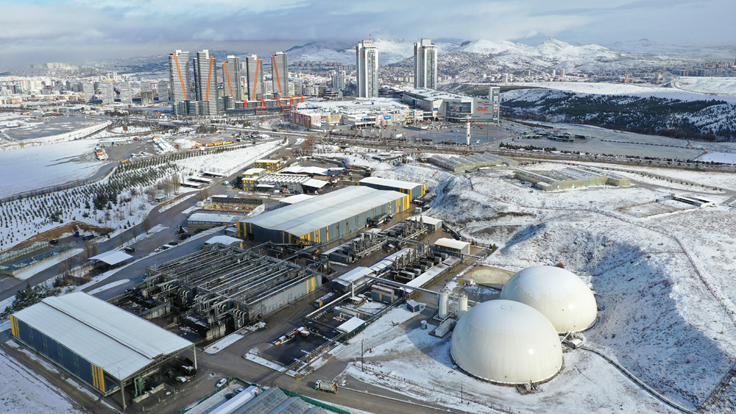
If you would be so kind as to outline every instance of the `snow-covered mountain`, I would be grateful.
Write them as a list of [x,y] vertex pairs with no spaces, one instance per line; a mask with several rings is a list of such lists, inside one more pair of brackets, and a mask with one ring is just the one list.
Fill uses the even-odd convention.
[[[484,71],[497,71],[565,69],[570,73],[643,68],[706,60],[735,59],[736,47],[701,48],[697,47],[660,45],[645,39],[633,42],[617,42],[607,47],[594,44],[577,46],[554,39],[550,39],[541,44],[533,46],[507,41],[478,40],[461,42],[457,41],[438,42],[440,71],[447,74],[458,74],[476,69]],[[328,61],[355,64],[355,43],[312,42],[289,50],[290,61]],[[410,67],[413,55],[413,41],[373,39],[379,51],[379,65],[386,66]]]

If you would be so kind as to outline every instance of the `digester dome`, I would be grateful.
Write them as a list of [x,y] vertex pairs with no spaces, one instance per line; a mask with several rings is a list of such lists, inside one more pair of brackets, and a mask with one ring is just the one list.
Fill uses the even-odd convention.
[[562,364],[562,351],[559,338],[553,326],[540,312],[525,304],[506,300],[494,300],[479,304],[470,309],[457,323],[453,333],[451,345],[451,355],[456,364],[466,372],[474,376],[493,382],[507,384],[517,384],[546,381],[558,373]]
[[504,285],[500,298],[519,302],[529,305],[542,313],[553,325],[557,332],[578,332],[589,328],[594,322],[597,316],[597,307],[595,299],[590,289],[578,276],[564,269],[550,266],[535,266],[523,270],[517,273]]

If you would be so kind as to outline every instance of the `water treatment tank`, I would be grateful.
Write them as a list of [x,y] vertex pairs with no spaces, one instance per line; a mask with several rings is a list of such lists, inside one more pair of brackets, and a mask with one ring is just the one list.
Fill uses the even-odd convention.
[[444,288],[440,291],[439,298],[439,302],[438,306],[439,310],[439,318],[442,319],[446,318],[448,316],[449,300],[449,289]]
[[466,294],[464,293],[460,293],[458,300],[458,304],[457,317],[459,319],[463,317],[467,312],[468,310],[468,298]]

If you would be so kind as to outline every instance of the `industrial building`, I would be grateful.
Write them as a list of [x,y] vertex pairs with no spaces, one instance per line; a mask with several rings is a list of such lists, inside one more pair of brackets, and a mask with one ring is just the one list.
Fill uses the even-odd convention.
[[245,213],[241,214],[211,213],[192,213],[187,220],[187,227],[191,229],[206,229],[219,226],[236,225]]
[[238,222],[238,233],[241,238],[259,241],[272,241],[282,243],[321,243],[347,236],[366,226],[368,220],[383,215],[391,215],[410,209],[410,196],[392,191],[383,191],[361,186],[345,188],[253,217]]
[[516,273],[504,286],[499,298],[520,302],[535,308],[547,318],[559,333],[584,331],[589,328],[595,321],[597,317],[597,306],[596,301],[590,289],[578,276],[564,269],[551,266],[534,266]]
[[445,238],[439,238],[435,243],[434,248],[435,252],[440,253],[444,253],[452,255],[461,257],[469,254],[469,243],[453,239]]
[[438,46],[432,44],[430,39],[423,39],[419,42],[414,44],[414,63],[415,67],[414,76],[414,88],[420,88],[435,89],[437,85],[437,64]]
[[605,172],[591,167],[569,167],[564,169],[555,171],[531,171],[523,169],[516,169],[514,172],[514,178],[519,180],[526,181],[533,183],[538,189],[546,191],[553,191],[592,186],[607,185],[622,187],[630,186],[630,178],[609,172]]
[[506,165],[509,166],[515,166],[519,163],[514,160],[489,153],[473,154],[465,156],[433,155],[428,160],[433,164],[454,172],[463,172],[486,167]]
[[475,377],[496,383],[509,385],[545,382],[555,376],[562,368],[562,345],[554,327],[538,310],[519,302],[500,299],[481,303],[473,307],[459,319],[453,331],[451,343],[451,357],[462,370]]
[[263,169],[269,172],[277,172],[282,166],[282,160],[275,160],[261,159],[255,161],[255,168]]
[[357,86],[357,96],[363,98],[369,98],[378,97],[378,50],[371,40],[364,40],[356,45],[356,64]]
[[494,102],[493,90],[489,90],[491,96],[487,98],[471,97],[428,89],[413,89],[404,92],[401,101],[413,108],[421,109],[423,113],[423,118],[428,119],[446,120],[453,122],[465,122],[469,119],[471,123],[484,124],[498,124],[500,120],[500,101]]
[[[102,394],[107,395],[122,389],[132,380],[159,372],[180,353],[190,349],[195,353],[194,344],[146,320],[125,311],[109,303],[82,292],[77,292],[61,296],[45,298],[39,303],[17,312],[11,316],[11,332],[14,337],[55,363],[72,375]],[[196,370],[196,354],[194,354],[194,362]]]
[[443,225],[443,221],[426,215],[420,216],[413,216],[408,218],[407,220],[412,221],[419,222],[423,224],[428,228],[430,232],[436,231],[442,229]]
[[228,247],[221,244],[205,245],[202,250],[150,268],[143,284],[142,294],[149,298],[154,298],[162,304],[169,303],[187,312],[190,317],[185,319],[196,321],[194,327],[201,326],[208,338],[214,338],[224,335],[226,327],[237,330],[249,322],[260,319],[320,288],[323,282],[322,274],[312,269],[279,259],[234,247]]
[[257,179],[255,189],[261,191],[279,191],[283,193],[301,194],[307,191],[315,192],[327,185],[327,181],[313,179],[306,175],[290,174],[273,173],[264,175]]
[[409,195],[412,201],[423,196],[426,192],[426,188],[424,184],[415,183],[402,181],[385,179],[376,177],[368,177],[361,180],[358,184],[360,186],[365,186],[381,190],[388,190],[397,191]]

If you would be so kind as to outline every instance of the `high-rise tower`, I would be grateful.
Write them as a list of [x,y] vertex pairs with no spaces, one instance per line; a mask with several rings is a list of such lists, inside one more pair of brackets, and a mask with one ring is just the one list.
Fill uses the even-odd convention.
[[176,51],[169,55],[169,78],[171,89],[171,98],[174,115],[184,115],[188,114],[187,109],[187,104],[190,99],[194,100],[194,97],[190,97],[191,91],[190,91],[189,52]]
[[263,78],[263,67],[262,60],[255,55],[251,55],[246,58],[246,67],[248,87],[248,99],[251,100],[264,99],[265,95],[265,86]]
[[364,40],[356,46],[356,71],[357,77],[358,97],[378,97],[378,51],[371,40]]
[[223,75],[225,86],[225,96],[231,97],[235,100],[239,101],[243,99],[241,79],[241,65],[240,58],[232,55],[227,57],[227,61],[223,62]]
[[201,52],[197,52],[194,61],[195,85],[196,96],[199,103],[199,111],[201,115],[216,115],[218,112],[217,98],[218,100],[217,87],[217,65],[214,56],[210,56],[208,50],[204,50]]
[[420,42],[414,44],[414,55],[415,67],[414,86],[417,88],[423,88],[436,89],[437,81],[437,57],[438,47],[432,44],[430,39],[421,39]]
[[276,54],[272,55],[272,73],[273,89],[274,95],[279,94],[278,96],[285,97],[291,96],[289,90],[288,85],[289,79],[287,54],[282,52],[276,52]]

